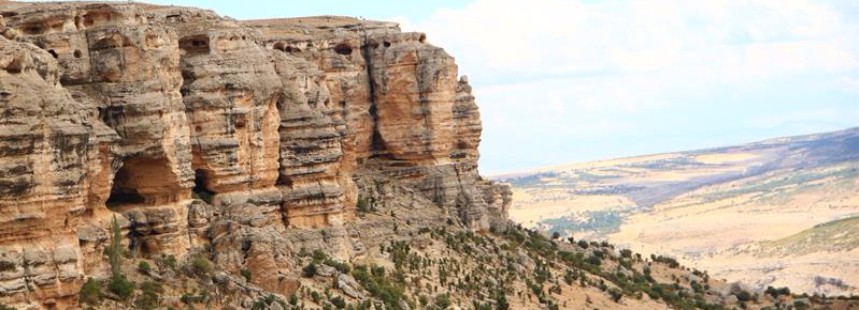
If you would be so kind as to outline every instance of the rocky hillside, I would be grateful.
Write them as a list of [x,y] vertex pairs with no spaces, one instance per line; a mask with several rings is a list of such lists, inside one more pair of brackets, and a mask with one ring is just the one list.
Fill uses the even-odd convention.
[[783,290],[760,295],[741,285],[710,279],[707,273],[685,269],[668,257],[646,257],[602,243],[555,239],[507,223],[511,194],[509,187],[481,179],[476,168],[482,123],[466,77],[459,77],[453,57],[429,43],[423,33],[402,33],[396,24],[339,17],[314,17],[240,22],[200,9],[130,3],[23,3],[0,1],[0,234],[0,309],[444,309],[448,308],[491,309],[621,308],[634,309],[761,307],[776,305],[825,306],[847,310],[855,301],[793,296]]
[[859,246],[850,228],[859,215],[859,127],[835,132],[774,139],[756,143],[694,151],[652,155],[554,167],[535,172],[502,177],[513,184],[515,207],[510,210],[512,218],[526,226],[540,230],[596,240],[604,240],[645,253],[670,255],[691,266],[708,271],[715,277],[748,283],[760,291],[769,286],[788,286],[799,292],[834,295],[859,293],[859,259]]
[[[342,258],[361,256],[370,247],[360,240],[369,232],[353,229],[359,199],[383,201],[387,184],[394,181],[411,195],[425,199],[471,231],[484,231],[505,222],[509,195],[506,188],[480,179],[476,164],[481,122],[467,79],[459,76],[453,57],[426,42],[424,33],[402,33],[396,24],[339,17],[326,17],[240,22],[200,9],[133,4],[3,2],[0,6],[0,115],[0,301],[9,304],[40,304],[48,307],[71,308],[86,276],[99,276],[107,271],[102,255],[112,217],[119,217],[128,249],[140,258],[167,255],[183,258],[202,248],[211,249],[214,261],[225,270],[248,270],[259,287],[282,295],[294,291],[298,281],[288,271],[294,251],[283,234],[320,229],[327,231],[326,246]],[[298,242],[315,248],[319,238]],[[373,184],[371,174],[382,180]]]

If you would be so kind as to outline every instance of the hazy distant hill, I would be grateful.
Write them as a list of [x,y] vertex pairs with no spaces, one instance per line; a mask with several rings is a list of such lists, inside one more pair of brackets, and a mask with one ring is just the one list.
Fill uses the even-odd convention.
[[760,285],[784,285],[811,293],[859,293],[859,249],[855,234],[825,228],[840,223],[837,227],[848,227],[844,223],[859,224],[855,219],[859,214],[859,127],[836,132],[775,139],[743,145],[558,166],[531,172],[494,177],[514,185],[514,206],[510,217],[526,226],[585,238],[606,239],[641,252],[671,254],[696,267],[706,269],[716,276]]

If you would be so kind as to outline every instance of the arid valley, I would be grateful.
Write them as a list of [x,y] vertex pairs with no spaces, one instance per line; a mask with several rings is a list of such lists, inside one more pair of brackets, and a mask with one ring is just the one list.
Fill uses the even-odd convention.
[[659,253],[673,256],[687,265],[709,271],[712,276],[751,284],[761,289],[771,286],[788,286],[796,291],[834,295],[859,293],[859,170],[859,128],[844,131],[806,136],[775,139],[749,144],[696,151],[662,154],[551,167],[530,172],[494,177],[513,184],[514,205],[510,213],[513,220],[527,227],[593,240],[606,240],[642,253]]

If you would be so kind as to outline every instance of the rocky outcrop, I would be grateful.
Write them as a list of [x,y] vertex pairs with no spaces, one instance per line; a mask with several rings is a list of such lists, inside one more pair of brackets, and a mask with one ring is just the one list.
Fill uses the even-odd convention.
[[353,226],[359,194],[375,195],[377,184],[389,183],[432,203],[476,231],[505,225],[510,190],[480,179],[477,164],[481,127],[479,113],[466,78],[460,78],[453,58],[440,48],[427,44],[425,34],[400,32],[396,24],[339,17],[321,17],[238,22],[204,10],[126,3],[2,3],[0,30],[0,224],[0,302],[71,309],[85,275],[101,275],[107,270],[100,251],[108,239],[109,219],[120,215],[131,252],[144,257],[166,254],[180,256],[214,248],[211,259],[228,270],[248,269],[258,286],[281,294],[296,290],[295,274],[291,274],[291,240],[303,241],[301,230],[327,229],[322,242],[341,245],[339,256],[361,255],[363,245],[350,241],[360,230]]
[[0,40],[0,145],[0,240],[0,299],[14,303],[36,298],[49,305],[74,298],[84,273],[75,228],[86,207],[86,202],[91,190],[100,184],[84,177],[89,174],[99,174],[100,162],[105,159],[100,149],[113,133],[105,126],[96,125],[93,111],[74,99],[70,93],[59,86],[58,67],[50,53],[30,44],[8,40],[12,31],[5,31]]

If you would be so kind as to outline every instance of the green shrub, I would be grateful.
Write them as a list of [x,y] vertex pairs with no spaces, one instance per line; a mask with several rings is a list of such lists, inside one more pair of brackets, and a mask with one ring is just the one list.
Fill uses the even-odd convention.
[[333,305],[339,309],[345,309],[346,307],[346,303],[344,299],[340,296],[336,296],[338,297],[331,298],[330,301]]
[[184,293],[180,298],[181,302],[186,303],[184,304],[190,305],[193,303],[202,303],[206,301],[208,296],[204,295],[193,295],[188,293]]
[[753,299],[753,295],[747,291],[743,290],[735,294],[737,298],[740,302],[745,302],[749,301]]
[[177,260],[175,256],[173,255],[166,255],[162,254],[161,257],[156,260],[156,265],[163,271],[164,268],[168,268],[174,270],[176,269],[177,265]]
[[790,289],[786,287],[779,288],[777,289],[769,285],[765,291],[765,294],[772,296],[773,298],[777,298],[778,296],[785,295],[790,295]]
[[510,306],[504,294],[497,294],[495,299],[496,303],[496,309],[499,310],[509,310]]
[[623,249],[620,251],[621,257],[628,258],[632,258],[632,251],[628,249]]
[[661,263],[667,265],[671,268],[677,268],[681,265],[674,258],[660,255],[660,256],[651,255],[651,257],[655,263],[656,262]]
[[587,249],[589,246],[588,242],[583,240],[579,240],[577,244],[577,245],[583,249]]
[[7,306],[3,304],[0,304],[0,310],[18,310],[14,308],[13,307]]
[[144,261],[140,261],[138,264],[138,270],[143,273],[146,274],[150,274],[152,270],[152,268],[150,264],[148,262]]
[[155,309],[159,307],[160,301],[160,296],[164,291],[162,286],[158,283],[150,281],[146,281],[141,285],[141,289],[142,293],[135,301],[135,306],[140,309]]
[[601,265],[601,258],[597,255],[592,254],[592,255],[589,256],[587,262],[592,265],[597,266]]
[[203,277],[211,275],[213,271],[213,264],[207,259],[201,255],[195,255],[190,259],[189,269],[190,273],[198,277]]
[[312,252],[312,256],[313,262],[318,264],[319,263],[324,261],[328,259],[328,255],[324,252],[318,249]]
[[123,275],[112,277],[108,285],[108,291],[114,294],[123,300],[127,300],[133,295],[135,285]]
[[347,274],[349,274],[351,270],[351,266],[347,263],[342,262],[333,260],[331,259],[327,259],[324,263],[329,266],[333,267],[342,273]]
[[310,278],[316,276],[317,272],[317,267],[315,263],[312,262],[306,266],[302,269],[304,276]]
[[615,288],[611,288],[613,289],[609,289],[608,292],[614,302],[619,303],[623,295],[621,291]]
[[357,265],[352,271],[352,276],[373,296],[379,299],[385,304],[386,308],[395,309],[399,309],[399,301],[403,300],[404,288],[404,275],[398,272],[392,273],[392,276],[387,276],[384,267],[378,266],[371,266],[368,271],[367,266]]
[[440,294],[435,297],[434,304],[436,309],[446,309],[452,305],[452,303],[448,294]]
[[97,281],[92,278],[88,278],[88,280],[83,284],[79,293],[80,301],[82,303],[92,305],[96,305],[100,303],[102,297],[101,294],[101,286]]
[[246,280],[246,281],[250,282],[252,278],[252,274],[251,271],[246,268],[242,268],[240,271],[240,273]]
[[369,202],[366,198],[361,195],[359,195],[357,201],[356,207],[357,211],[362,213],[366,213],[371,211],[371,207]]

